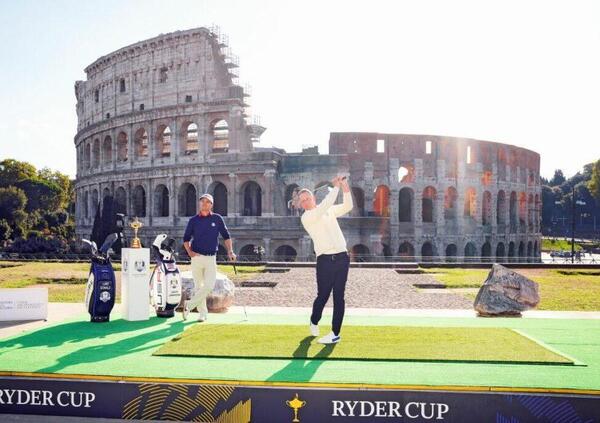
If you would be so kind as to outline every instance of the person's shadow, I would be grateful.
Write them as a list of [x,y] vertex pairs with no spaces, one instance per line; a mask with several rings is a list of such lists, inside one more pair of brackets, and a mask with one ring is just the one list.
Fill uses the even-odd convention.
[[325,362],[327,357],[331,355],[336,345],[337,344],[327,344],[312,358],[307,358],[308,349],[310,348],[311,342],[316,337],[308,336],[301,340],[298,346],[292,355],[293,359],[284,367],[265,380],[268,381],[284,381],[305,382],[310,381],[320,366]]

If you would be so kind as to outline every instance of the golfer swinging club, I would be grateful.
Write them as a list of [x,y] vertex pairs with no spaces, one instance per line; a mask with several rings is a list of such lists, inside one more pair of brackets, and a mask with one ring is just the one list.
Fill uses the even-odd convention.
[[233,251],[231,237],[221,215],[212,212],[213,198],[211,194],[203,194],[199,200],[199,212],[189,220],[184,234],[184,247],[191,259],[192,274],[194,281],[194,294],[188,301],[184,301],[182,314],[185,321],[191,311],[197,306],[199,313],[198,322],[205,322],[208,314],[206,298],[213,288],[216,280],[216,256],[218,248],[218,238],[219,232],[223,238],[229,261],[236,261],[236,256]]
[[[350,189],[345,177],[337,176],[331,181],[334,187],[319,205],[316,205],[314,194],[308,189],[299,190],[299,204],[305,211],[301,218],[302,224],[312,239],[317,257],[316,273],[318,294],[313,304],[312,314],[310,320],[310,334],[315,337],[319,335],[319,329],[318,325],[325,305],[333,291],[334,304],[333,309],[332,332],[318,340],[319,343],[326,344],[338,343],[341,339],[340,333],[345,309],[344,293],[348,274],[350,260],[346,248],[346,241],[336,219],[352,210],[353,204]],[[334,205],[341,186],[343,193],[343,204]]]

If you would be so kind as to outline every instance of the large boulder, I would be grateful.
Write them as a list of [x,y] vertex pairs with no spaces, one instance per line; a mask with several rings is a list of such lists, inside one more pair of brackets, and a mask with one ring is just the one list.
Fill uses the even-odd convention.
[[[217,272],[216,277],[215,285],[211,293],[207,297],[207,307],[210,312],[225,312],[232,305],[234,297],[235,289],[233,282],[223,273]],[[194,289],[194,283],[192,273],[191,271],[186,271],[181,273],[183,295],[185,299],[190,299]]]
[[473,306],[480,316],[520,316],[522,311],[536,307],[540,300],[538,285],[537,283],[499,264],[494,264],[487,278],[477,295]]

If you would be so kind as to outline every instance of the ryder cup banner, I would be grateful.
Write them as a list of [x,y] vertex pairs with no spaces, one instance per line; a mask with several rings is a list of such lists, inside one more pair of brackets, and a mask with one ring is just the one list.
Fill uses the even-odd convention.
[[0,321],[14,321],[37,320],[43,320],[47,319],[48,313],[48,288],[8,288],[6,289],[0,289]]
[[74,416],[130,419],[248,423],[289,422],[295,423],[352,422],[510,422],[560,421],[587,422],[597,421],[600,404],[600,395],[520,394],[503,392],[423,391],[330,388],[321,388],[195,384],[172,384],[94,381],[81,381],[40,378],[0,377],[0,413]]

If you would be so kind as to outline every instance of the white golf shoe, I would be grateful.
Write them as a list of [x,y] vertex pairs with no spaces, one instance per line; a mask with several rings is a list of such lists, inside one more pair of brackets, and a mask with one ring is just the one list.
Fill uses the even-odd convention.
[[322,337],[318,340],[318,343],[323,344],[333,344],[337,343],[341,341],[341,337],[340,335],[336,335],[332,332],[330,332],[330,333]]
[[319,329],[318,325],[314,325],[311,321],[310,326],[310,332],[313,337],[315,337],[319,336]]

